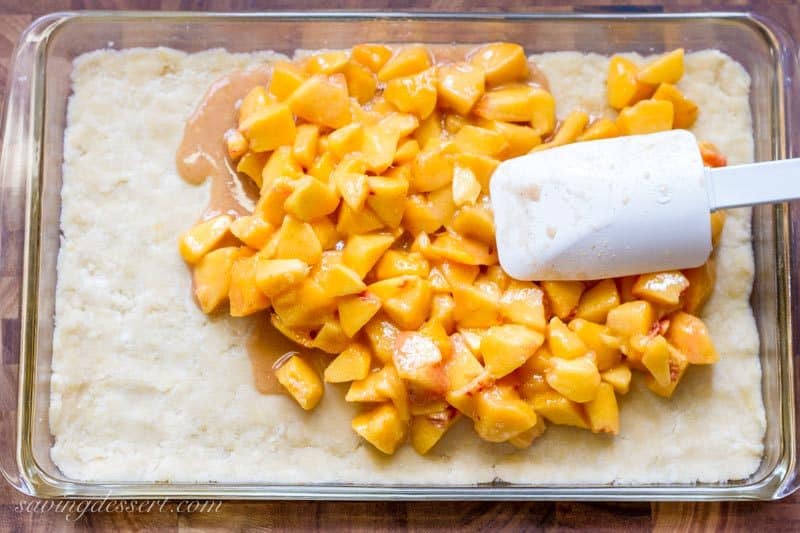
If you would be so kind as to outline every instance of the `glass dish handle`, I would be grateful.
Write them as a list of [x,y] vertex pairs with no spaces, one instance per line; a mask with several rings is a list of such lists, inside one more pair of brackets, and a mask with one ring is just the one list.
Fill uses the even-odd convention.
[[42,123],[32,119],[36,112],[31,95],[42,89],[41,79],[33,69],[36,47],[31,44],[43,36],[38,35],[53,28],[49,17],[45,17],[27,29],[12,54],[6,82],[7,94],[4,110],[2,145],[0,156],[0,288],[0,330],[2,342],[2,365],[0,389],[0,470],[7,481],[21,492],[32,494],[19,468],[18,447],[18,405],[23,400],[19,395],[19,384],[25,372],[19,369],[20,354],[25,344],[23,337],[24,325],[20,319],[24,285],[24,250],[28,228],[25,200],[33,179],[39,179],[38,166],[40,147],[32,124]]

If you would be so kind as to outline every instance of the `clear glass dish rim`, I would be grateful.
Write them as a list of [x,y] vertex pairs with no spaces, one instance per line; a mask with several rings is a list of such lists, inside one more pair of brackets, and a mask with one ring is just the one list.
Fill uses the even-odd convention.
[[[25,220],[20,327],[19,389],[17,403],[15,459],[20,476],[4,474],[14,486],[27,493],[46,498],[138,499],[147,498],[385,500],[455,499],[460,500],[745,500],[782,498],[796,489],[796,443],[793,353],[792,287],[790,266],[796,263],[790,240],[790,213],[787,205],[775,206],[776,236],[779,269],[778,320],[786,327],[781,349],[781,396],[790,403],[783,410],[783,448],[789,458],[763,478],[748,484],[638,485],[616,486],[612,484],[534,486],[496,484],[465,486],[384,485],[378,486],[338,484],[295,485],[246,483],[211,483],[79,482],[54,479],[35,463],[31,443],[34,366],[37,279],[35,274],[39,256],[38,229],[41,213],[37,201],[41,168],[35,165],[25,184]],[[157,20],[175,22],[223,19],[227,21],[263,20],[319,21],[418,20],[487,21],[612,21],[616,22],[730,20],[749,24],[760,31],[778,56],[775,60],[776,80],[786,80],[782,52],[793,40],[777,23],[762,16],[741,12],[616,14],[598,13],[453,13],[354,11],[211,13],[122,11],[54,12],[35,20],[23,33],[12,57],[17,60],[21,49],[35,62],[26,68],[31,74],[29,99],[42,103],[44,95],[43,78],[49,38],[63,25],[75,20],[92,21],[114,20],[131,21]],[[795,150],[790,143],[786,87],[776,82],[771,90],[775,108],[773,158],[790,157]],[[33,160],[39,163],[44,120],[40,114],[30,113],[26,139]],[[15,124],[9,124],[9,110],[7,105],[3,131],[8,134]],[[7,103],[14,99],[14,85],[7,93]],[[8,137],[3,135],[3,159],[6,155]]]

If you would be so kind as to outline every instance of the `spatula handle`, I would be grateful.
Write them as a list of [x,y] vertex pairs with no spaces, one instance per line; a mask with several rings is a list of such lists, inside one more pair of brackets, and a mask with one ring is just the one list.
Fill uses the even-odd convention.
[[712,211],[720,209],[768,203],[778,203],[791,200],[800,199],[800,158],[710,169],[706,173],[707,185],[710,207]]

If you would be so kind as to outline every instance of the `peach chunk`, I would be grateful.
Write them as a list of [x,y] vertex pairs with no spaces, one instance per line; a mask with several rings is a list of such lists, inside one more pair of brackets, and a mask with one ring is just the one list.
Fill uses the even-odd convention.
[[371,361],[371,354],[369,348],[359,343],[352,343],[333,360],[326,368],[324,372],[324,380],[328,383],[340,383],[364,379],[369,373]]
[[354,431],[383,453],[388,455],[392,455],[405,437],[406,425],[400,418],[398,411],[392,404],[383,404],[357,416],[352,421],[352,427]]
[[581,357],[573,359],[563,359],[559,357],[551,357],[550,362],[550,369],[545,376],[548,384],[555,390],[569,399],[579,403],[589,402],[595,398],[601,381],[601,377],[595,364],[589,357]]
[[673,84],[680,80],[684,71],[684,48],[679,48],[664,55],[648,64],[639,71],[637,75],[637,80],[641,82],[650,84],[671,83]]
[[548,300],[552,313],[563,320],[569,318],[577,308],[582,294],[585,288],[585,284],[580,281],[542,281],[541,286]]
[[682,293],[681,298],[683,309],[688,313],[695,315],[699,314],[713,291],[716,279],[716,273],[715,262],[712,257],[704,264],[696,268],[684,270],[683,273],[689,282],[688,288]]
[[660,384],[652,375],[648,374],[645,379],[646,386],[654,393],[665,398],[670,398],[681,379],[685,371],[689,364],[686,358],[682,353],[671,346],[669,346],[670,357],[669,362],[670,376],[670,380],[669,384],[665,385]]
[[609,383],[601,383],[598,387],[596,397],[585,405],[586,412],[592,432],[597,433],[603,432],[615,435],[619,433],[619,410],[614,389]]
[[452,407],[447,406],[443,410],[429,414],[414,416],[411,421],[410,432],[410,441],[412,446],[419,454],[423,455],[427,453],[437,444],[449,429],[454,424],[459,420],[460,416],[457,410]]
[[298,259],[262,259],[256,255],[255,278],[255,282],[258,289],[270,298],[274,297],[294,287],[304,280],[310,271],[310,267],[305,263]]
[[251,256],[237,259],[232,266],[231,273],[229,291],[230,315],[234,317],[241,317],[249,315],[269,307],[269,299],[258,289],[255,277],[257,256]]
[[353,235],[348,239],[343,252],[343,259],[345,264],[351,268],[363,278],[373,267],[384,253],[391,246],[394,241],[394,236],[386,234],[370,234],[366,235]]
[[284,101],[291,96],[294,91],[308,78],[308,74],[295,64],[283,61],[277,61],[273,67],[269,88],[269,92],[281,101]]
[[474,106],[473,111],[476,115],[485,119],[509,122],[529,122],[538,135],[544,136],[552,132],[555,126],[555,103],[551,94],[546,90],[525,85],[512,85],[487,91]]
[[685,312],[678,312],[670,316],[670,322],[666,337],[667,341],[671,344],[685,356],[690,364],[712,364],[718,361],[719,355],[715,349],[706,325],[698,318]]
[[546,391],[534,395],[532,402],[533,407],[536,413],[554,424],[574,426],[580,428],[589,429],[589,425],[582,405],[572,401],[555,391]]
[[243,98],[239,107],[238,120],[238,127],[252,115],[264,109],[270,104],[275,102],[275,98],[269,94],[264,86],[255,86]]
[[239,130],[248,140],[250,149],[255,152],[263,152],[273,150],[282,145],[290,145],[294,143],[296,132],[294,118],[288,106],[282,102],[269,105],[247,117],[239,126]]
[[324,389],[323,385],[319,377],[312,367],[303,359],[299,355],[294,355],[276,370],[275,374],[280,384],[284,386],[301,407],[306,410],[311,410],[318,404],[322,397]]
[[339,196],[333,187],[322,182],[311,176],[304,176],[294,181],[292,193],[284,201],[283,210],[301,221],[309,222],[327,215],[335,211],[339,204]]
[[464,63],[440,66],[437,73],[437,87],[439,98],[443,105],[451,108],[463,115],[467,115],[484,91],[485,83],[485,77],[483,69],[472,64]]
[[381,309],[381,301],[378,297],[368,292],[360,294],[348,296],[339,300],[338,307],[339,316],[343,330],[348,337],[352,337]]
[[624,340],[626,340],[637,335],[647,335],[650,331],[655,321],[655,313],[652,304],[646,301],[640,300],[624,303],[608,312],[606,324],[610,328],[612,333]]
[[352,382],[345,396],[345,402],[374,402],[391,401],[397,409],[401,420],[409,420],[410,414],[408,392],[396,369],[390,363],[379,370],[369,373],[366,378]]
[[610,310],[620,304],[619,294],[614,280],[610,279],[606,279],[598,283],[583,293],[580,299],[575,315],[579,318],[599,323],[605,323],[607,314]]
[[278,240],[276,252],[276,257],[289,259],[293,258],[298,259],[310,265],[316,264],[320,261],[322,254],[322,247],[311,225],[306,222],[303,222],[291,216],[287,215],[284,219],[283,223],[278,233]]
[[351,54],[352,59],[367,67],[373,72],[378,72],[381,68],[392,56],[392,51],[386,46],[378,44],[362,44],[352,47]]
[[193,283],[195,295],[202,311],[207,314],[211,313],[221,304],[228,299],[228,295],[232,268],[235,260],[240,257],[240,251],[238,247],[224,247],[213,251],[205,255],[193,269]]
[[183,234],[179,240],[179,250],[183,258],[187,263],[192,265],[197,263],[204,255],[216,247],[228,233],[234,219],[229,215],[220,215],[201,222]]
[[624,135],[635,135],[652,133],[669,130],[673,128],[674,107],[672,102],[664,100],[642,100],[631,107],[627,107],[622,110],[617,118],[616,124],[620,131]]
[[230,227],[231,233],[242,242],[249,247],[257,250],[263,248],[271,235],[275,232],[275,228],[261,217],[251,215],[249,216],[242,216],[233,221]]
[[514,324],[506,324],[491,327],[481,341],[480,350],[484,360],[486,368],[490,375],[498,379],[512,372],[532,356],[544,342],[544,335],[525,326]]
[[341,74],[328,75],[316,74],[304,81],[291,95],[287,101],[289,107],[294,114],[308,121],[334,128],[339,128],[348,124],[351,119],[350,103],[345,76]]
[[621,363],[601,373],[601,380],[611,385],[617,393],[624,395],[628,393],[632,375],[631,371],[627,364]]
[[393,55],[380,69],[377,74],[380,81],[386,82],[395,78],[413,75],[425,70],[431,67],[431,58],[426,47],[419,45],[414,45],[403,48]]
[[478,393],[475,398],[475,410],[474,427],[479,436],[488,442],[503,442],[535,426],[537,421],[537,416],[535,411],[528,403],[521,399],[515,389],[510,386],[498,384]]
[[513,43],[498,42],[485,45],[474,52],[470,59],[470,63],[482,69],[485,74],[486,84],[495,85],[526,79],[529,74],[529,67],[524,50],[520,45]]
[[584,141],[595,140],[618,137],[620,134],[615,122],[606,118],[600,118],[589,125],[576,139],[576,141]]
[[604,371],[616,365],[621,359],[620,347],[621,343],[620,339],[612,334],[609,327],[582,319],[574,319],[569,324],[569,329],[575,332],[590,351],[594,352],[599,370]]
[[387,82],[383,94],[384,98],[402,112],[414,114],[420,119],[425,119],[431,114],[436,106],[437,99],[436,78],[435,69],[431,68],[414,75],[395,78]]
[[537,423],[531,428],[515,436],[508,439],[508,443],[518,449],[524,449],[530,447],[534,441],[544,433],[546,429],[546,424],[543,418],[537,416]]
[[643,82],[637,79],[637,73],[638,69],[632,61],[626,58],[619,56],[613,56],[609,63],[606,87],[608,104],[613,108],[618,110],[634,104],[639,101],[650,96],[655,88],[654,86]]
[[380,220],[390,228],[396,228],[400,223],[402,219],[405,206],[405,201],[409,186],[408,181],[400,178],[395,178],[371,176],[367,177],[368,194],[366,200],[366,204],[371,208]]
[[658,335],[647,342],[641,361],[659,385],[664,386],[668,386],[671,380],[669,362],[670,360],[670,353],[668,343],[662,335]]
[[655,100],[666,100],[671,102],[674,108],[673,127],[683,129],[691,127],[695,122],[699,112],[698,107],[693,101],[687,98],[673,85],[669,83],[661,83],[652,97]]
[[501,314],[504,318],[514,323],[525,325],[539,331],[544,331],[547,325],[545,317],[544,293],[535,283],[511,280],[500,298],[499,302]]
[[394,364],[400,377],[415,386],[438,395],[443,395],[447,389],[447,378],[443,366],[443,356],[439,347],[433,339],[426,335],[416,332],[403,332],[397,337],[393,360]]
[[369,342],[371,349],[378,359],[384,363],[390,363],[392,360],[397,337],[400,332],[396,326],[386,319],[385,315],[379,314],[372,319],[364,326],[363,330]]
[[679,304],[682,292],[689,287],[689,280],[679,271],[667,271],[640,275],[632,290],[633,295],[639,298],[658,304],[669,306],[674,306]]

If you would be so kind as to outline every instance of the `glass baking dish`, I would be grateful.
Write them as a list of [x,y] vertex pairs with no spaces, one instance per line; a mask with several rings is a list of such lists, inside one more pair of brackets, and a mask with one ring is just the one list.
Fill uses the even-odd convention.
[[298,48],[310,49],[347,47],[363,41],[446,43],[474,43],[502,40],[523,43],[528,53],[568,50],[609,54],[621,51],[652,53],[682,46],[688,50],[718,48],[740,62],[752,76],[752,106],[756,159],[763,160],[795,156],[798,144],[791,105],[800,92],[792,83],[797,68],[796,45],[787,32],[771,21],[753,15],[720,13],[663,15],[565,15],[357,13],[204,14],[95,12],[50,14],[34,22],[22,35],[9,72],[0,173],[0,253],[2,258],[3,342],[2,429],[2,465],[5,478],[20,491],[40,497],[127,498],[453,499],[700,500],[775,499],[788,495],[798,487],[796,468],[797,443],[793,339],[798,327],[792,313],[798,295],[790,274],[799,264],[791,239],[800,217],[792,217],[791,205],[755,208],[753,222],[756,273],[752,302],[760,335],[763,394],[767,420],[764,457],[758,470],[748,479],[716,484],[600,485],[511,485],[503,483],[471,486],[371,485],[330,484],[292,485],[225,483],[91,483],[66,478],[50,460],[51,438],[48,421],[55,284],[59,234],[62,147],[72,59],[93,49],[166,46],[190,52],[223,46],[233,52],[271,49],[288,54]]

